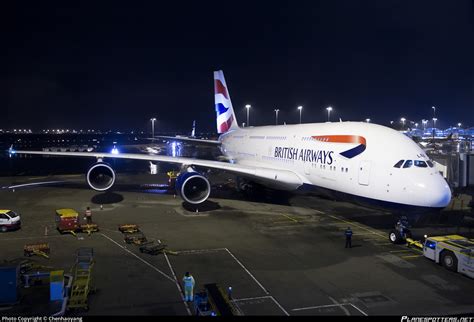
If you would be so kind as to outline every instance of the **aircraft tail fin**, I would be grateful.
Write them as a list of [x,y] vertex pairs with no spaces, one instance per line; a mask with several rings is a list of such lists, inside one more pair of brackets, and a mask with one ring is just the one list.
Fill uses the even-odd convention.
[[224,75],[222,70],[214,71],[214,83],[215,103],[217,130],[219,134],[225,133],[231,129],[235,129],[239,128],[232,105],[230,97],[228,88],[225,81]]
[[191,137],[194,138],[195,136],[196,123],[195,119],[193,122],[193,125],[191,133]]

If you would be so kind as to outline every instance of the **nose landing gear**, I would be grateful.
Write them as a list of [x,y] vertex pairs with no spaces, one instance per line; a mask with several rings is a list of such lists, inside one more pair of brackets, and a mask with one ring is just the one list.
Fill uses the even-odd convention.
[[412,235],[410,230],[409,229],[409,224],[407,218],[404,216],[400,218],[396,224],[394,229],[392,229],[389,233],[389,239],[391,243],[396,244],[400,244],[405,243],[407,238],[412,238]]

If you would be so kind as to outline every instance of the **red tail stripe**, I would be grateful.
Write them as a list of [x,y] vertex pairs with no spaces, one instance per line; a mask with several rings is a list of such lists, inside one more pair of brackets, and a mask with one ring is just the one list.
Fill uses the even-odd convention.
[[229,99],[226,87],[225,87],[219,79],[215,79],[215,94],[219,94],[219,93],[223,95],[228,99]]
[[327,136],[312,136],[312,138],[318,141],[326,142],[339,143],[350,143],[366,145],[366,140],[365,138],[361,136],[351,135],[331,135]]
[[231,126],[233,121],[233,117],[231,114],[231,117],[225,122],[220,124],[219,128],[219,132],[222,133],[226,133]]

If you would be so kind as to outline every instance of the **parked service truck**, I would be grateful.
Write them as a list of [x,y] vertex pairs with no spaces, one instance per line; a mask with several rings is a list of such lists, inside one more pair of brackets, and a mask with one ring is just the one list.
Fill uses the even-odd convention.
[[0,210],[0,230],[1,232],[5,232],[9,230],[18,229],[22,226],[21,225],[20,215],[15,212],[11,210]]

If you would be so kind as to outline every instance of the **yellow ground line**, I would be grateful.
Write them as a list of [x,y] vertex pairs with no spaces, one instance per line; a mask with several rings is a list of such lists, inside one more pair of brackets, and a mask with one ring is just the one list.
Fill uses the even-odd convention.
[[413,255],[399,256],[402,258],[406,259],[410,258],[414,258],[424,256],[420,254],[418,255]]
[[299,222],[295,219],[287,215],[283,214],[280,214],[283,216],[297,223]]
[[[287,220],[282,220],[278,221],[274,221],[270,222],[271,225],[284,224],[286,224],[291,223]],[[298,223],[297,221],[296,223]]]
[[388,236],[384,235],[383,235],[377,232],[375,232],[371,230],[361,226],[353,222],[350,222],[339,218],[331,215],[326,215],[332,218],[346,223],[353,226],[363,229],[367,231],[372,232],[377,235],[381,237],[385,238]]

